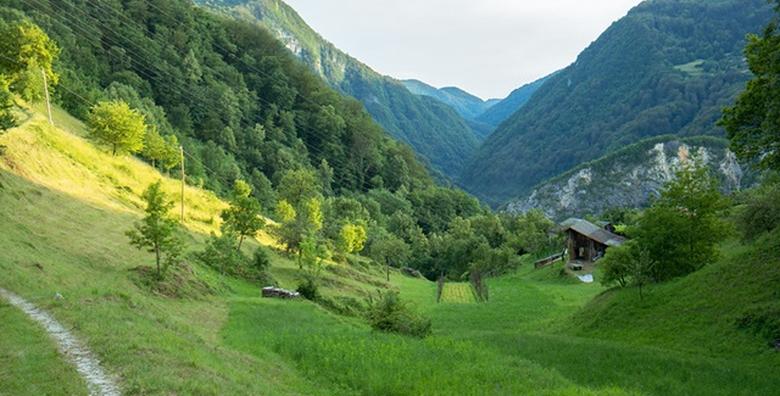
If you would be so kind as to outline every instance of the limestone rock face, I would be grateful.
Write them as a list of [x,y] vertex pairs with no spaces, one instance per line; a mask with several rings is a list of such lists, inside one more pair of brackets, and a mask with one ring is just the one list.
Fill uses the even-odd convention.
[[709,138],[671,139],[661,141],[655,140],[635,145],[587,164],[541,184],[532,190],[529,195],[510,201],[505,208],[508,212],[521,213],[534,209],[540,209],[553,219],[558,219],[589,214],[598,214],[608,209],[618,207],[645,207],[652,197],[657,195],[668,181],[672,180],[683,162],[695,158],[706,164],[720,181],[722,190],[727,193],[737,191],[743,187],[745,175],[742,166],[738,163],[735,155],[727,147],[727,143],[719,139]]

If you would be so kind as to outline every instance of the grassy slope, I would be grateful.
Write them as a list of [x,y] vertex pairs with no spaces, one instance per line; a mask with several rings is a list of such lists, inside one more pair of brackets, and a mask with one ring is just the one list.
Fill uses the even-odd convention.
[[[39,114],[22,127],[0,137],[0,143],[9,147],[0,162],[0,222],[5,226],[0,234],[0,285],[20,294],[53,313],[94,349],[110,372],[119,375],[126,394],[238,394],[556,394],[611,393],[674,394],[770,394],[780,387],[780,359],[760,347],[761,337],[739,329],[720,334],[732,320],[698,321],[700,332],[690,332],[691,316],[680,316],[678,308],[697,309],[715,301],[705,312],[718,313],[752,299],[776,298],[775,276],[760,285],[770,291],[762,294],[746,288],[756,276],[747,266],[726,276],[734,278],[725,295],[738,297],[731,306],[709,277],[728,271],[717,265],[690,278],[651,291],[652,305],[631,305],[633,290],[606,293],[598,284],[584,285],[559,276],[559,265],[535,271],[528,264],[514,274],[489,281],[491,301],[486,304],[434,304],[435,284],[393,273],[388,286],[378,268],[333,266],[327,274],[325,296],[359,298],[385,286],[395,288],[433,319],[434,335],[424,341],[373,332],[357,319],[336,316],[310,303],[263,300],[257,296],[257,286],[222,278],[195,264],[195,273],[220,291],[214,296],[178,300],[154,296],[136,286],[131,269],[149,263],[150,257],[129,247],[123,233],[139,215],[138,193],[157,176],[151,168],[131,159],[112,158],[96,150],[79,137],[48,128]],[[64,385],[80,386],[40,334],[16,332],[0,344],[0,352],[40,350],[42,358],[22,370],[46,373],[48,377],[65,376]],[[187,210],[188,242],[190,249],[199,249],[204,233],[217,229],[216,214],[223,204],[211,194],[193,189],[187,194],[200,209]],[[286,287],[295,283],[295,263],[273,253],[272,274]],[[56,122],[82,134],[81,125],[59,112]],[[713,348],[725,334],[730,346],[719,351]],[[65,295],[63,303],[52,300],[55,291]],[[165,181],[168,191],[175,191],[175,181]],[[36,393],[23,387],[17,394]],[[31,325],[14,321],[14,328]]]
[[81,379],[75,369],[60,359],[56,347],[53,342],[39,325],[28,318],[16,308],[0,301],[0,335],[0,384],[0,395],[6,396],[31,394],[52,394],[87,395],[86,385]]
[[[307,302],[288,303],[259,299],[257,286],[223,278],[195,264],[194,272],[220,292],[216,295],[190,299],[171,299],[150,294],[135,283],[133,268],[150,263],[150,257],[129,247],[124,232],[141,215],[139,195],[145,186],[159,177],[151,168],[133,159],[108,156],[81,138],[83,126],[59,111],[54,122],[75,131],[76,135],[48,127],[42,115],[33,111],[23,126],[0,136],[0,143],[8,148],[0,161],[0,220],[4,225],[0,240],[0,285],[18,293],[52,313],[95,351],[111,373],[120,377],[124,391],[129,394],[181,393],[186,394],[331,394],[343,392],[396,394],[423,391],[447,382],[449,391],[471,389],[473,393],[487,386],[498,386],[510,393],[534,389],[578,394],[584,391],[555,373],[523,360],[482,353],[474,346],[447,338],[422,341],[371,332],[362,322],[333,315]],[[191,188],[187,193],[188,203],[185,238],[191,250],[199,248],[205,233],[217,229],[216,215],[223,204],[210,193]],[[345,292],[357,298],[384,286],[380,269],[360,270],[333,266],[328,273],[324,295],[335,296]],[[434,287],[429,281],[406,278],[394,273],[391,282],[413,301],[432,300]],[[272,273],[285,286],[293,286],[295,263],[274,253]],[[47,373],[63,365],[53,352],[34,368]],[[474,357],[490,374],[468,380]],[[328,365],[348,350],[353,353],[338,366]],[[25,339],[13,338],[9,344],[27,351]],[[518,368],[502,372],[492,369],[501,362]],[[165,179],[165,187],[173,196],[177,182]],[[397,369],[399,377],[386,376],[388,365]],[[66,297],[61,303],[52,298],[57,291]],[[415,355],[415,365],[409,365],[405,357]],[[316,337],[312,329],[323,331],[323,337]],[[433,373],[423,375],[435,361]],[[454,369],[459,375],[451,380]]]

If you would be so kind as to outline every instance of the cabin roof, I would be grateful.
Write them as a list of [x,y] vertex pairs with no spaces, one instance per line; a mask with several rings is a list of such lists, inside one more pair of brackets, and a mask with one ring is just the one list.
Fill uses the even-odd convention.
[[575,218],[571,218],[561,223],[562,231],[572,230],[588,238],[607,246],[620,246],[625,242],[625,238],[622,237],[600,227],[586,220]]

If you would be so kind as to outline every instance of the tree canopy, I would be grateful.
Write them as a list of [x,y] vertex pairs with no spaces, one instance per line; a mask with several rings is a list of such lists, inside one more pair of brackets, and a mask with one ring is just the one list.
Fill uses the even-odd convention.
[[744,52],[753,78],[748,82],[747,87],[738,97],[734,106],[725,109],[720,123],[727,131],[732,148],[739,158],[756,163],[762,168],[780,170],[780,100],[780,32],[778,32],[778,16],[766,28],[762,35],[749,35],[749,41]]

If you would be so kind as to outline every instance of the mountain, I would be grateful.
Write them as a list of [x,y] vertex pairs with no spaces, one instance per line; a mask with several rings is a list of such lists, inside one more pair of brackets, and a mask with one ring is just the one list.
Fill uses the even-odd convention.
[[522,213],[534,209],[541,209],[551,218],[561,220],[565,218],[599,214],[610,208],[645,207],[652,197],[658,194],[666,183],[672,180],[682,161],[693,156],[701,159],[720,180],[724,192],[739,191],[746,183],[743,170],[732,152],[728,150],[728,142],[724,139],[709,137],[679,138],[672,136],[661,136],[636,143],[594,161],[583,164],[536,187],[526,196],[509,202],[506,206],[507,212]]
[[479,144],[479,140],[467,122],[450,107],[433,98],[415,95],[408,91],[402,82],[380,74],[337,48],[308,26],[296,11],[280,0],[196,0],[196,3],[216,11],[261,24],[274,34],[293,53],[336,89],[359,100],[378,123],[393,136],[408,144],[437,170],[450,177],[458,175]]
[[771,17],[771,7],[763,0],[655,0],[643,2],[611,26],[577,58],[576,62],[549,79],[520,110],[503,123],[485,142],[462,175],[461,184],[488,202],[498,204],[512,197],[525,194],[538,183],[624,146],[649,137],[668,134],[683,136],[709,135],[721,136],[725,133],[715,125],[723,107],[731,102],[750,76],[742,55],[747,33],[761,31]]
[[411,92],[416,95],[420,95],[432,97],[450,106],[463,117],[468,120],[475,120],[494,105],[498,103],[498,100],[492,99],[486,101],[459,88],[455,87],[436,88],[418,80],[402,80],[404,86]]
[[477,121],[491,126],[496,129],[500,124],[525,105],[533,95],[552,75],[550,75],[533,82],[525,85],[515,90],[506,98],[495,103],[476,118]]
[[[220,16],[197,7],[187,0],[168,1],[163,4],[149,0],[135,0],[132,7],[99,3],[43,0],[37,3],[13,2],[14,9],[0,8],[5,20],[23,19],[25,14],[45,29],[60,47],[62,53],[57,65],[63,77],[54,91],[54,100],[79,119],[87,119],[91,107],[98,101],[123,100],[142,113],[149,124],[163,135],[175,136],[187,152],[186,171],[188,180],[222,194],[228,193],[236,179],[249,181],[269,209],[273,207],[273,189],[289,171],[306,169],[321,174],[327,190],[357,192],[382,187],[392,191],[406,185],[406,190],[432,184],[431,177],[410,148],[387,135],[356,100],[338,93],[298,60],[269,32],[250,23]],[[104,21],[109,14],[112,22]]]

